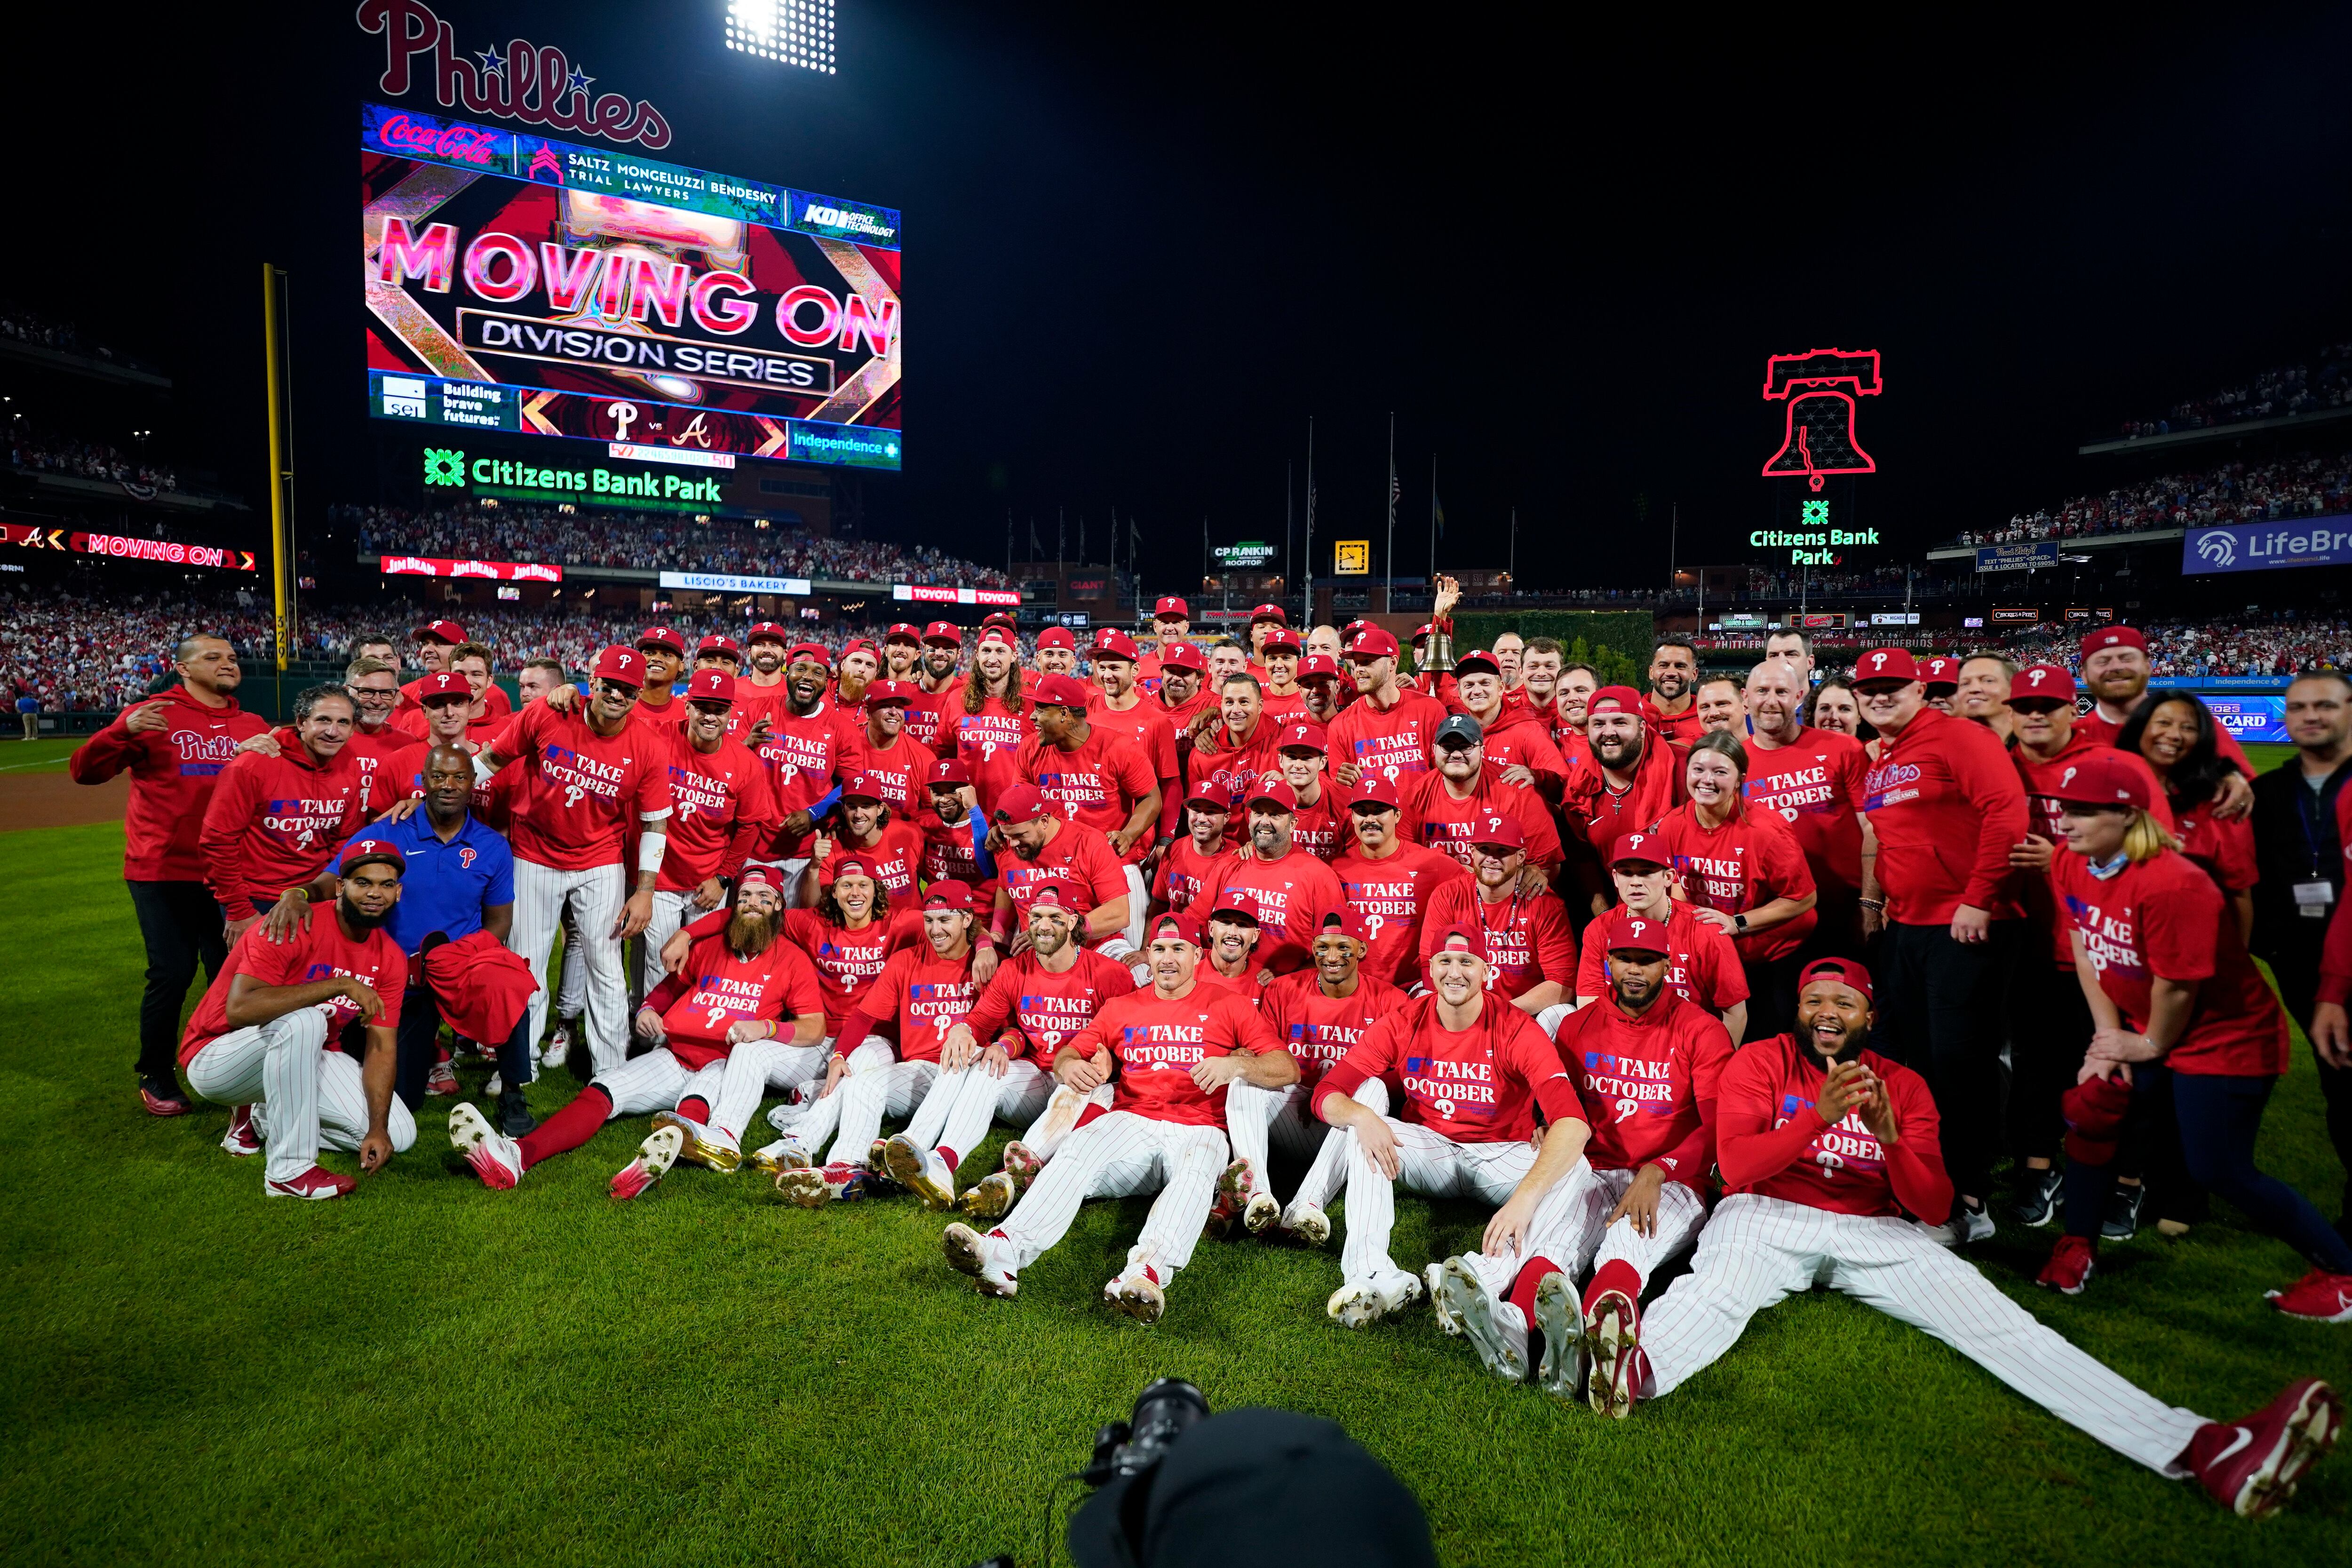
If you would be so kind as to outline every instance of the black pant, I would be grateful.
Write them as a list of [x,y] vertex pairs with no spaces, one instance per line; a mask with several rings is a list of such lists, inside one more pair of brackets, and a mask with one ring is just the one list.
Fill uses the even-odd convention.
[[[2011,1075],[2007,1100],[2010,1150],[2020,1163],[2031,1157],[2054,1161],[2065,1132],[2061,1100],[2075,1081],[2095,1026],[2075,970],[2059,967],[2037,948],[2021,954],[2008,992],[2008,1035],[2011,1055]],[[2029,944],[2048,941],[2047,930],[2030,926],[2023,935]]]
[[218,904],[202,882],[130,880],[127,884],[146,952],[145,984],[140,1012],[140,1048],[135,1069],[143,1078],[174,1079],[181,1016],[187,991],[201,960],[209,981],[218,975],[226,960],[225,926]]
[[[2336,1222],[2338,1233],[2352,1238],[2352,1068],[2335,1068],[2319,1058],[2315,1050],[2312,1055],[2325,1100],[2326,1125],[2331,1142],[2348,1175]],[[2284,1005],[2296,1023],[2308,1035],[2318,980],[2317,960],[2299,954],[2273,956],[2269,962]]]
[[[410,987],[404,994],[396,1037],[395,1093],[414,1114],[425,1098],[427,1079],[437,1058],[437,1036],[442,1021],[436,995],[426,985]],[[496,1056],[503,1088],[522,1089],[531,1080],[533,1064],[529,1037],[530,1016],[527,1007]]]
[[1757,1041],[1794,1031],[1798,976],[1804,959],[1795,952],[1783,957],[1770,960],[1742,959],[1742,966],[1749,992],[1745,1040]]
[[1989,1191],[1991,1163],[1999,1142],[2000,1110],[1999,1064],[2007,972],[2014,952],[2018,921],[1993,921],[1984,942],[1965,944],[1953,940],[1948,925],[1895,925],[1885,931],[1876,1037],[1895,1048],[1889,1054],[1926,1078],[1939,1113],[1943,1158],[1957,1194],[1981,1198]]

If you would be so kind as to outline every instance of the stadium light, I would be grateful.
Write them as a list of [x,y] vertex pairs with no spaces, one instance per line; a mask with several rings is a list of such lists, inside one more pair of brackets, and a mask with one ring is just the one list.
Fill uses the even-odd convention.
[[834,0],[729,0],[726,30],[727,47],[776,62],[835,75]]

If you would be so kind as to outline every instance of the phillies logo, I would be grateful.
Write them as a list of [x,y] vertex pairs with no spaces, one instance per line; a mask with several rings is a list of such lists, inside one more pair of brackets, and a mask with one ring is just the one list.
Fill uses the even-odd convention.
[[2037,689],[2053,674],[2047,667],[2036,667],[2027,672],[2028,684]]
[[510,39],[503,55],[492,48],[464,55],[455,49],[453,28],[420,0],[362,0],[354,17],[363,31],[385,37],[385,63],[378,86],[386,95],[401,96],[412,89],[412,57],[425,53],[437,100],[445,109],[463,105],[467,110],[659,150],[669,143],[672,132],[666,120],[649,102],[612,92],[591,99],[588,89],[595,79],[571,66],[562,49]]
[[2060,782],[2062,789],[2068,787],[2078,771],[2076,766],[2071,765],[2064,770]]
[[469,869],[478,857],[478,851],[473,847],[467,846],[459,848],[458,857],[462,869]]
[[1916,764],[1896,763],[1872,770],[1866,779],[1867,791],[1874,793],[1895,786],[1917,782],[1921,775],[1921,770]]

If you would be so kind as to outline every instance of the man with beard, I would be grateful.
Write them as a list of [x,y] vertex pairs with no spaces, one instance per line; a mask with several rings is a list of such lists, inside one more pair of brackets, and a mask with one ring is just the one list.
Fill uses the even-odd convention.
[[1969,656],[1959,662],[1953,710],[1957,715],[1988,727],[2006,742],[2014,733],[2006,698],[2020,666],[2003,654],[1985,652]]
[[1394,784],[1383,777],[1360,779],[1351,795],[1349,825],[1354,841],[1334,864],[1347,907],[1361,921],[1370,950],[1361,965],[1365,974],[1407,990],[1421,981],[1420,939],[1428,909],[1439,888],[1468,878],[1463,862],[1414,842],[1406,832]]
[[[1527,892],[1522,873],[1528,862],[1523,827],[1516,817],[1493,814],[1470,824],[1467,836],[1470,878],[1446,882],[1432,893],[1423,929],[1431,934],[1463,924],[1481,931],[1486,950],[1489,981],[1496,995],[1535,1016],[1573,997],[1579,954],[1564,904],[1543,886]],[[1422,955],[1424,967],[1432,953],[1425,949]]]
[[1201,723],[1202,714],[1217,710],[1217,694],[1205,686],[1206,660],[1199,648],[1189,642],[1162,643],[1158,658],[1160,674],[1157,700],[1179,738],[1181,762]]
[[656,884],[652,910],[645,933],[642,985],[648,993],[662,983],[665,973],[659,954],[671,934],[681,925],[718,908],[751,858],[764,846],[774,823],[765,770],[747,748],[727,735],[738,683],[722,670],[697,671],[688,684],[682,728],[674,732],[667,768],[674,802],[668,844]]
[[[1545,1389],[1566,1400],[1579,1396],[1581,1347],[1638,1338],[1638,1300],[1655,1271],[1687,1252],[1706,1221],[1706,1190],[1715,1161],[1713,1131],[1720,1079],[1735,1048],[1721,1024],[1668,986],[1669,944],[1662,922],[1620,911],[1604,920],[1611,993],[1562,1023],[1556,1044],[1583,1105],[1596,1111],[1585,1153],[1591,1179],[1580,1187],[1578,1203],[1549,1213],[1552,1224],[1533,1227],[1517,1267],[1479,1251],[1465,1254],[1430,1269],[1427,1279],[1441,1326],[1471,1338],[1486,1369],[1512,1383],[1524,1381],[1534,1363]],[[1594,1408],[1606,1410],[1612,1392],[1596,1384],[1589,1392]],[[1591,1270],[1579,1308],[1573,1281]],[[1542,1334],[1539,1362],[1528,1339],[1531,1328]]]
[[1528,706],[1525,693],[1506,690],[1497,657],[1485,650],[1473,650],[1459,660],[1453,670],[1459,714],[1478,723],[1484,758],[1494,764],[1505,784],[1537,789],[1547,801],[1559,798],[1569,766],[1550,740],[1549,723]]
[[367,777],[346,750],[354,723],[355,704],[340,685],[318,685],[295,698],[292,726],[272,732],[277,745],[267,751],[245,750],[222,771],[208,801],[199,839],[206,878],[231,944],[281,900],[299,903],[303,888],[315,879],[344,839],[388,802],[372,798]]
[[922,632],[922,655],[915,679],[922,693],[908,711],[905,731],[936,756],[949,754],[941,738],[948,733],[948,706],[961,689],[961,630],[950,622],[932,622]]
[[1163,852],[1182,831],[1183,773],[1179,761],[1176,730],[1162,704],[1147,699],[1138,686],[1139,652],[1133,639],[1121,631],[1107,628],[1099,637],[1094,657],[1095,679],[1102,695],[1088,715],[1092,723],[1134,742],[1149,763],[1161,798],[1161,812],[1145,849],[1136,862],[1147,881]]
[[868,638],[856,637],[844,644],[837,664],[837,683],[834,695],[835,706],[845,718],[856,722],[863,722],[866,694],[882,669],[879,654]]
[[196,632],[181,640],[173,653],[179,682],[153,699],[131,706],[71,753],[67,769],[76,784],[101,785],[127,770],[131,774],[124,826],[123,875],[146,956],[135,1070],[145,1111],[159,1118],[184,1114],[191,1108],[175,1073],[174,1049],[184,997],[201,959],[209,979],[219,976],[228,951],[217,902],[206,889],[200,833],[217,779],[244,741],[268,734],[268,721],[243,710],[234,696],[243,679],[235,650],[226,638]]
[[770,710],[765,734],[752,747],[766,766],[777,829],[759,861],[778,868],[782,887],[793,889],[806,868],[817,823],[837,796],[837,783],[858,773],[862,765],[861,720],[842,710],[828,690],[831,674],[826,650],[817,644],[802,641],[785,652],[782,700]]
[[[1325,1072],[1347,1056],[1381,1018],[1410,1004],[1402,991],[1362,972],[1370,942],[1362,917],[1346,909],[1328,915],[1313,938],[1311,968],[1275,980],[1263,993],[1259,1009],[1276,1037],[1299,1064],[1299,1081],[1276,1090],[1238,1083],[1227,1092],[1228,1130],[1235,1162],[1228,1185],[1244,1205],[1241,1217],[1249,1233],[1262,1236],[1276,1228],[1311,1245],[1321,1245],[1330,1235],[1327,1211],[1345,1178],[1344,1143],[1313,1110],[1317,1087]],[[1276,1202],[1269,1184],[1269,1152],[1277,1142],[1287,1154],[1310,1161],[1309,1169],[1287,1205]],[[1382,1080],[1371,1078],[1358,1087],[1353,1097],[1371,1110],[1385,1112],[1389,1100]]]
[[1293,827],[1293,842],[1328,864],[1354,841],[1347,802],[1327,776],[1327,734],[1319,723],[1296,720],[1284,725],[1276,748],[1276,769],[1298,802]]
[[1254,1006],[1260,1005],[1264,985],[1271,975],[1253,961],[1263,933],[1255,914],[1236,901],[1211,898],[1202,900],[1201,906],[1188,912],[1198,915],[1206,910],[1199,979],[1202,984],[1222,988]]
[[785,629],[775,622],[762,621],[752,626],[745,637],[748,668],[739,686],[736,703],[730,713],[730,737],[755,750],[768,731],[774,709],[783,702],[786,693],[784,670],[785,653],[792,638]]
[[1129,896],[1129,943],[1138,942],[1150,888],[1139,868],[1151,845],[1161,813],[1162,797],[1151,763],[1139,746],[1118,731],[1091,723],[1087,689],[1073,676],[1056,671],[1039,678],[1031,719],[1036,731],[1020,745],[1017,770],[1077,830],[1103,837],[1114,858],[1121,864]]
[[[329,918],[312,919],[279,942],[247,923],[187,1025],[178,1060],[194,1093],[235,1109],[222,1147],[239,1158],[265,1153],[264,1194],[320,1201],[345,1195],[356,1183],[316,1164],[322,1144],[359,1154],[362,1173],[373,1173],[415,1141],[415,1121],[394,1094],[397,1031],[407,966],[398,944],[381,928],[399,895],[404,858],[390,843],[362,838],[347,846],[341,890]],[[361,1052],[328,1047],[353,1030],[364,1037]]]
[[1629,1331],[1592,1343],[1594,1389],[1608,1388],[1607,1413],[1622,1417],[1640,1401],[1662,1397],[1726,1353],[1756,1313],[1823,1281],[1931,1334],[2088,1436],[2168,1477],[2197,1479],[2221,1504],[2248,1517],[2275,1510],[2341,1426],[2341,1404],[2323,1382],[2293,1383],[2271,1405],[2233,1424],[2218,1424],[2149,1396],[2035,1320],[1974,1268],[1899,1219],[1902,1213],[1936,1216],[1949,1208],[1952,1186],[1939,1158],[1937,1115],[1919,1075],[1866,1048],[1874,1013],[1871,977],[1858,963],[1818,960],[1803,975],[1799,1032],[1743,1048],[1723,1073],[1714,1128],[1727,1193],[1701,1234],[1693,1265]]
[[1414,775],[1429,770],[1435,733],[1448,715],[1442,701],[1399,683],[1398,646],[1393,636],[1378,626],[1361,628],[1347,649],[1348,668],[1358,697],[1328,727],[1334,777],[1349,788],[1368,773],[1384,777],[1402,787]]
[[1849,956],[1861,952],[1860,903],[1864,866],[1876,860],[1875,835],[1862,807],[1870,760],[1861,742],[1850,736],[1806,726],[1801,720],[1803,691],[1796,668],[1784,660],[1769,658],[1750,669],[1745,690],[1749,726],[1745,800],[1751,809],[1775,811],[1790,826],[1820,894],[1819,921],[1811,942],[1816,951]]
[[1028,904],[1037,888],[1047,881],[1066,882],[1076,889],[1084,917],[1081,941],[1114,958],[1124,958],[1134,950],[1123,935],[1129,923],[1129,889],[1125,873],[1102,836],[1064,819],[1034,787],[1024,781],[1014,784],[1000,800],[992,819],[1011,855],[999,858],[1000,881],[989,933],[999,951],[1021,951],[1014,929],[1026,927]]
[[971,772],[981,806],[992,814],[1000,797],[1021,780],[1018,761],[1022,744],[1031,731],[1031,699],[1024,691],[1013,633],[992,626],[982,631],[975,648],[973,666],[961,688],[943,700],[946,725],[937,752],[943,756],[951,751]]
[[861,770],[898,819],[916,823],[928,801],[927,781],[937,757],[908,732],[905,724],[923,695],[915,684],[892,679],[875,682],[866,689],[860,757]]
[[[1680,879],[1672,864],[1671,850],[1650,833],[1633,833],[1619,839],[1610,871],[1620,902],[1611,914],[1588,922],[1583,931],[1575,985],[1576,1007],[1582,1009],[1608,994],[1610,964],[1605,950],[1611,918],[1621,912],[1659,924],[1668,962],[1664,983],[1679,995],[1723,1021],[1734,1047],[1745,1037],[1749,994],[1744,968],[1729,936],[1717,925],[1699,919],[1689,900],[1673,897]],[[1538,1020],[1556,1034],[1565,1013],[1550,1010]]]
[[1669,742],[1687,744],[1705,731],[1693,694],[1697,667],[1696,648],[1690,644],[1670,640],[1656,644],[1648,670],[1649,694],[1643,700],[1641,715],[1653,731]]
[[[1628,687],[1608,687],[1595,692],[1588,703],[1588,735],[1595,767],[1577,770],[1563,796],[1562,816],[1576,828],[1600,868],[1612,864],[1616,841],[1625,834],[1648,827],[1686,798],[1683,749],[1668,740],[1650,736],[1644,718],[1643,699]],[[1609,901],[1594,879],[1589,889],[1593,914],[1605,913]]]
[[1298,1069],[1253,1007],[1231,995],[1202,991],[1198,984],[1199,932],[1189,916],[1171,912],[1154,917],[1147,930],[1152,987],[1105,1001],[1092,1021],[1059,1050],[1055,1074],[1066,1083],[1115,1081],[1114,1108],[1071,1134],[1013,1213],[984,1237],[961,1223],[949,1226],[941,1240],[950,1266],[975,1279],[983,1294],[1010,1297],[1018,1289],[1018,1273],[1065,1236],[1086,1198],[1160,1193],[1121,1272],[1104,1287],[1103,1299],[1118,1310],[1150,1324],[1164,1314],[1167,1282],[1191,1260],[1229,1157],[1224,1128],[1226,1090],[1236,1080],[1276,1089],[1295,1080]]
[[[2110,747],[2146,694],[2152,670],[2143,633],[2130,626],[2110,626],[2085,633],[2080,643],[2082,684],[2095,699],[2094,710],[2076,719],[2076,734]],[[2251,781],[2255,773],[2242,748],[2226,728],[2216,728],[2216,748],[2235,765],[2236,774],[2224,778],[2212,812],[2217,820],[2229,820],[2247,814],[2252,805]]]
[[884,678],[891,681],[913,684],[917,680],[922,660],[923,647],[922,635],[912,624],[892,624],[883,639]]
[[979,810],[967,769],[958,760],[950,758],[934,761],[927,777],[928,809],[917,818],[924,837],[920,879],[925,886],[953,879],[971,886],[982,906],[992,905],[996,871],[993,859],[986,846],[989,830],[986,816]]
[[1470,835],[1475,826],[1495,816],[1510,816],[1521,826],[1528,859],[1538,874],[1528,879],[1532,884],[1559,869],[1564,854],[1550,816],[1536,789],[1508,782],[1504,770],[1486,760],[1478,721],[1465,714],[1452,715],[1438,727],[1433,741],[1437,769],[1405,782],[1399,796],[1407,832],[1419,843],[1449,855],[1468,868],[1473,860]]
[[[1343,689],[1340,661],[1333,655],[1309,652],[1299,662],[1297,679],[1302,694],[1302,715],[1311,721],[1328,727],[1353,694]],[[1318,630],[1328,632],[1334,628],[1324,627]]]
[[655,1125],[635,1159],[611,1179],[614,1198],[634,1200],[658,1184],[680,1157],[728,1173],[741,1164],[740,1139],[767,1088],[787,1089],[811,1079],[823,1063],[824,1005],[815,974],[798,948],[779,940],[782,895],[764,868],[749,867],[739,881],[725,930],[696,940],[679,971],[649,994],[635,1020],[635,1034],[652,1048],[598,1072],[581,1092],[532,1133],[512,1140],[493,1130],[469,1103],[455,1107],[449,1120],[450,1142],[488,1188],[509,1190],[532,1165],[584,1144],[606,1121],[656,1111]]
[[1253,915],[1261,930],[1255,960],[1261,977],[1289,973],[1311,963],[1310,942],[1328,917],[1345,907],[1338,876],[1319,858],[1295,844],[1293,831],[1298,802],[1288,783],[1276,780],[1259,784],[1246,796],[1249,842],[1245,853],[1224,865],[1216,895],[1218,905],[1229,903]]

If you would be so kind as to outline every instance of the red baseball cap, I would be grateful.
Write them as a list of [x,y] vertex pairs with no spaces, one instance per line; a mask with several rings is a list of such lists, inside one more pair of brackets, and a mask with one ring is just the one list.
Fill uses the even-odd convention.
[[1431,950],[1432,956],[1445,952],[1466,952],[1485,963],[1489,959],[1484,931],[1474,924],[1456,922],[1440,931]]
[[2009,694],[2010,701],[2045,700],[2073,705],[2077,687],[2073,674],[2063,667],[2046,663],[2031,666],[2018,671],[2011,680]]
[[841,651],[843,658],[854,652],[864,652],[880,661],[878,649],[870,638],[861,637],[852,638],[845,643]]
[[791,636],[783,626],[772,621],[762,621],[753,625],[747,633],[745,638],[746,645],[764,640],[788,644]]
[[944,621],[935,621],[928,626],[921,634],[921,641],[925,643],[961,647],[962,639],[961,629],[953,624]]
[[1468,841],[1474,847],[1490,846],[1517,850],[1525,848],[1526,837],[1524,826],[1517,816],[1499,813],[1489,813],[1473,823]]
[[1252,623],[1269,620],[1287,626],[1286,612],[1278,605],[1268,603],[1259,605],[1253,609],[1250,619]]
[[644,683],[645,667],[642,656],[635,648],[614,645],[604,649],[597,658],[593,672],[595,677],[640,689]]
[[1088,706],[1087,691],[1084,684],[1075,676],[1055,671],[1041,677],[1033,689],[1034,700],[1037,705],[1048,705],[1083,710]]
[[415,634],[420,640],[434,640],[454,645],[468,640],[461,625],[452,620],[436,619],[416,628]]
[[695,651],[698,657],[713,653],[723,653],[740,661],[741,648],[733,639],[719,634],[709,634],[698,639]]
[[844,854],[831,863],[829,873],[832,879],[836,882],[848,876],[861,876],[876,881],[878,889],[879,881],[868,861],[855,854]]
[[1847,985],[1862,994],[1866,1004],[1874,1004],[1874,993],[1869,971],[1862,963],[1843,958],[1822,958],[1806,966],[1799,975],[1800,989],[1818,980],[1831,981]]
[[1360,656],[1375,658],[1383,657],[1393,658],[1399,654],[1399,646],[1394,636],[1378,626],[1365,626],[1360,629],[1347,646],[1346,652],[1350,658]]
[[830,652],[822,644],[804,640],[792,646],[786,652],[786,663],[795,662],[805,657],[820,664],[830,668],[832,661]]
[[1286,781],[1277,779],[1260,783],[1248,794],[1244,804],[1253,806],[1262,802],[1270,803],[1283,812],[1296,813],[1297,806],[1296,792]]
[[1003,611],[996,611],[983,616],[981,624],[984,627],[1001,627],[1007,631],[1017,631],[1017,619],[1013,614]]
[[1055,813],[1034,784],[1023,781],[1014,784],[1005,790],[997,802],[993,815],[999,822],[1016,825],[1053,817]]
[[1285,726],[1276,743],[1276,751],[1296,747],[1310,750],[1318,753],[1328,754],[1328,749],[1327,732],[1321,725],[1308,721],[1297,721]]
[[333,868],[338,874],[347,874],[361,865],[373,862],[385,864],[404,874],[406,853],[397,843],[385,838],[362,836],[346,844],[336,858]]
[[886,801],[887,797],[880,785],[870,773],[859,773],[845,779],[840,785],[840,798],[845,803],[853,798],[878,802]]
[[2144,810],[2150,808],[2152,797],[2149,776],[2144,764],[2135,766],[2138,759],[2111,747],[2100,746],[2090,749],[2063,770],[2056,784],[2046,793],[2063,805],[2106,806],[2127,805]]
[[965,883],[950,879],[932,882],[925,891],[921,908],[927,910],[936,909],[970,911],[973,906],[971,888]]
[[884,639],[885,644],[904,643],[918,645],[922,641],[922,635],[912,624],[899,623],[893,625],[888,628]]
[[1664,954],[1671,952],[1667,938],[1668,922],[1633,914],[1621,907],[1612,915],[1605,934],[1606,951],[1639,951]]
[[739,897],[745,891],[758,888],[781,894],[781,889],[773,874],[765,866],[751,864],[746,866],[736,879],[735,893]]
[[1214,776],[1205,778],[1191,786],[1184,804],[1207,805],[1217,811],[1230,813],[1233,802],[1229,782],[1217,780]]
[[879,706],[913,706],[921,697],[920,689],[913,682],[886,679],[870,683],[866,689],[864,700],[869,708]]
[[1484,649],[1474,649],[1457,658],[1454,672],[1458,676],[1474,668],[1481,668],[1499,676],[1501,672],[1498,660],[1490,651]]
[[1106,628],[1097,637],[1094,656],[1097,659],[1110,658],[1134,662],[1139,658],[1139,647],[1130,636],[1117,628]]
[[1376,805],[1390,809],[1400,809],[1400,795],[1395,783],[1382,774],[1366,773],[1360,775],[1350,797],[1350,808],[1369,805]]
[[1023,884],[1023,893],[1027,908],[1050,907],[1074,913],[1084,913],[1077,885],[1068,879],[1058,875],[1048,875]]
[[961,785],[970,784],[971,781],[968,766],[960,759],[949,757],[937,760],[931,764],[927,775],[927,783],[933,785],[943,784]]
[[976,639],[975,647],[994,642],[1017,649],[1017,638],[1013,632],[1002,625],[984,624]]
[[1182,619],[1189,622],[1190,613],[1188,604],[1181,596],[1168,595],[1157,600],[1154,609],[1154,619]]
[[662,647],[683,656],[687,652],[682,636],[672,627],[656,626],[647,627],[638,635],[635,645],[639,649],[650,645]]
[[1302,682],[1311,679],[1323,678],[1336,679],[1339,672],[1337,661],[1328,655],[1313,654],[1303,657],[1297,672],[1297,679]]
[[1355,939],[1369,947],[1372,939],[1369,925],[1361,911],[1352,906],[1343,904],[1337,910],[1327,911],[1315,934],[1318,936],[1334,932]]
[[1596,690],[1587,701],[1588,718],[1607,713],[1629,713],[1642,717],[1643,700],[1639,692],[1628,686],[1613,685]]
[[1906,682],[1922,679],[1921,672],[1912,654],[1906,648],[1894,647],[1868,650],[1857,659],[1851,678],[1858,686],[1875,681]]
[[1937,686],[1957,687],[1959,661],[1948,656],[1930,656],[1921,666],[1921,680],[1931,689]]
[[1035,647],[1039,652],[1050,648],[1076,651],[1076,645],[1073,633],[1066,626],[1049,626],[1041,631],[1036,639]]
[[1161,938],[1179,940],[1198,949],[1202,946],[1201,924],[1190,912],[1170,910],[1151,918],[1144,932],[1147,944]]
[[1416,645],[1430,638],[1434,633],[1434,623],[1425,623],[1415,628],[1410,640]]
[[735,700],[736,681],[733,676],[725,671],[717,669],[703,669],[694,673],[685,695],[689,701],[715,702],[732,704]]
[[1610,860],[1611,869],[1628,863],[1641,863],[1665,868],[1673,864],[1671,852],[1661,837],[1652,832],[1638,831],[1622,836],[1616,841]]
[[425,676],[417,684],[417,700],[420,706],[445,700],[472,701],[473,694],[469,682],[461,675],[445,671]]
[[1295,654],[1302,652],[1302,646],[1297,635],[1285,626],[1265,637],[1261,646],[1260,653],[1269,653],[1286,649]]
[[2102,649],[2118,647],[2133,647],[2145,654],[2148,651],[2145,635],[2137,628],[2121,626],[2108,626],[2084,634],[2080,642],[2081,656],[2085,658]]
[[1203,674],[1206,668],[1205,658],[1196,645],[1184,640],[1162,645],[1159,657],[1163,669],[1171,668]]

